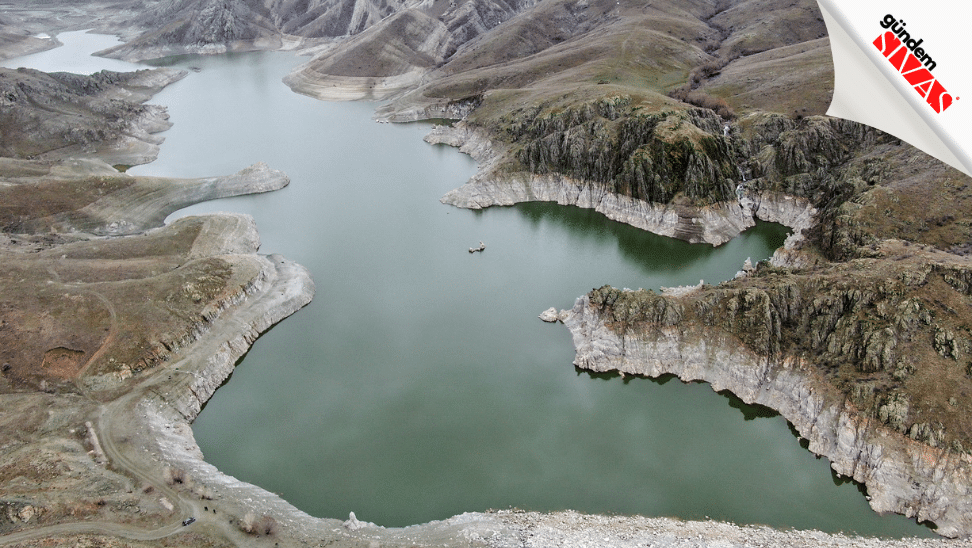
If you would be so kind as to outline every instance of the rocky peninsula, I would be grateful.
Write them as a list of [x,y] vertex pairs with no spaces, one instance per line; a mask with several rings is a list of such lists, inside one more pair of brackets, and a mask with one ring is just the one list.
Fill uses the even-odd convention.
[[[480,174],[443,200],[466,208],[544,199],[595,208],[620,221],[690,241],[722,243],[760,219],[785,223],[795,232],[770,264],[759,264],[728,283],[665,294],[597,288],[560,316],[574,337],[579,368],[704,381],[780,412],[837,472],[865,484],[872,507],[935,522],[945,537],[969,537],[969,523],[971,294],[969,179],[895,139],[851,122],[824,117],[832,79],[825,27],[814,2],[712,1],[440,2],[280,2],[184,0],[140,10],[137,2],[92,3],[83,8],[15,2],[0,21],[4,56],[51,45],[26,39],[34,33],[95,26],[129,40],[111,55],[133,59],[173,53],[309,47],[315,58],[287,81],[298,91],[322,98],[390,98],[378,117],[398,121],[444,117],[462,120],[434,131],[428,140],[460,147],[480,162]],[[13,546],[313,545],[378,546],[842,546],[965,546],[968,540],[885,540],[659,518],[495,511],[391,530],[356,520],[315,519],[263,489],[228,477],[204,461],[188,426],[258,335],[311,300],[315,288],[307,271],[281,257],[257,255],[259,240],[251,219],[239,214],[189,218],[162,227],[166,213],[200,200],[282,187],[287,176],[260,164],[231,176],[186,180],[127,176],[125,166],[151,161],[166,123],[165,110],[143,104],[154,92],[182,75],[166,70],[84,76],[3,70],[0,74],[0,393],[5,412],[0,419],[0,543]]]
[[[688,14],[672,4],[653,4],[644,17],[630,5],[541,3],[488,30],[434,65],[414,91],[389,94],[392,101],[379,110],[379,118],[393,122],[444,116],[455,121],[435,128],[426,140],[457,147],[478,161],[480,170],[468,184],[443,196],[442,202],[469,209],[541,200],[595,209],[612,219],[687,241],[721,244],[762,218],[792,227],[793,235],[771,261],[717,287],[659,295],[603,288],[583,297],[573,311],[559,314],[574,334],[578,367],[651,376],[674,373],[686,380],[703,380],[784,413],[814,452],[832,459],[834,471],[865,484],[873,507],[936,523],[942,535],[965,537],[969,455],[963,402],[971,387],[966,355],[969,305],[965,279],[970,234],[964,208],[970,196],[967,176],[870,127],[822,115],[833,87],[826,30],[812,1],[784,7],[750,2],[713,3]],[[291,81],[299,92],[319,93],[300,83],[305,79],[327,83],[332,98],[354,49],[376,38],[362,36],[320,56]],[[613,40],[648,32],[635,54]],[[384,64],[371,77],[392,77],[412,69]],[[782,387],[762,386],[782,370],[790,373]],[[782,25],[787,32],[753,32],[757,25]],[[414,58],[439,53],[426,42]],[[922,321],[907,320],[909,307],[921,312]],[[666,80],[673,70],[685,79]]]
[[[760,113],[736,121],[742,128],[736,136],[727,124],[722,136],[710,129],[708,138],[723,141],[717,150],[759,150],[758,155],[735,158],[753,177],[737,183],[735,199],[704,204],[676,200],[661,202],[620,194],[593,177],[579,178],[557,171],[510,169],[510,147],[461,122],[434,130],[427,140],[457,146],[480,162],[481,170],[467,185],[444,196],[442,202],[470,209],[540,200],[596,209],[612,219],[667,236],[719,245],[753,224],[755,218],[783,223],[794,232],[772,261],[715,288],[701,287],[666,295],[601,288],[580,299],[573,310],[558,315],[573,333],[578,368],[655,377],[671,373],[686,381],[700,381],[780,412],[807,441],[810,450],[829,459],[835,472],[866,485],[872,508],[936,523],[939,534],[965,537],[970,529],[966,509],[971,459],[963,401],[970,388],[967,363],[968,271],[972,266],[962,245],[964,229],[943,218],[937,248],[926,239],[898,240],[884,223],[901,215],[892,204],[912,212],[918,194],[963,202],[967,188],[965,176],[873,130],[839,120],[815,117],[799,120]],[[883,187],[868,171],[880,164],[882,179],[904,171],[905,161],[912,167],[908,186]],[[888,206],[879,220],[873,217],[873,202],[879,195]],[[575,166],[584,159],[568,159],[561,162]],[[812,181],[821,172],[828,180]],[[689,110],[688,117],[706,115]]]

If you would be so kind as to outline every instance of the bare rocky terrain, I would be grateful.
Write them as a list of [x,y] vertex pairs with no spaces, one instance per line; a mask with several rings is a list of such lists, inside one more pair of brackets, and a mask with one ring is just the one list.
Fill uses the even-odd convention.
[[197,0],[74,2],[9,2],[0,18],[0,58],[53,46],[34,34],[91,27],[120,35],[128,42],[105,55],[139,60],[166,54],[300,48],[313,57],[286,80],[296,91],[325,99],[382,98],[381,120],[453,119],[428,137],[474,155],[481,169],[471,182],[442,199],[463,208],[544,199],[595,208],[623,222],[690,241],[722,243],[760,218],[786,224],[796,232],[770,262],[746,269],[735,281],[657,294],[600,287],[559,316],[574,335],[578,367],[640,375],[678,374],[778,410],[836,471],[865,485],[873,507],[935,522],[946,539],[893,541],[659,518],[497,511],[397,529],[309,516],[272,494],[224,475],[203,460],[188,425],[259,334],[309,301],[314,287],[306,270],[280,257],[257,255],[258,236],[250,218],[232,215],[190,218],[162,227],[166,213],[203,199],[280,188],[287,176],[259,164],[231,176],[186,180],[126,176],[125,167],[152,160],[167,122],[164,110],[143,103],[181,74],[165,70],[84,76],[0,70],[0,482],[0,544],[16,546],[318,545],[373,546],[967,546],[972,433],[967,419],[972,391],[972,275],[969,177],[870,127],[825,117],[833,79],[826,29],[815,2],[766,0],[388,1]]
[[[129,407],[172,394],[211,394],[258,334],[311,300],[313,285],[307,272],[281,258],[256,255],[259,239],[251,218],[231,215],[187,218],[162,227],[165,216],[178,208],[212,198],[279,189],[289,183],[286,175],[259,164],[229,176],[187,180],[130,176],[106,162],[120,162],[125,166],[154,159],[159,140],[150,135],[168,127],[164,110],[141,103],[181,74],[164,69],[126,74],[102,72],[90,76],[3,69],[0,75],[4,91],[0,130],[4,136],[0,172],[0,391],[3,413],[0,432],[1,542],[8,544],[39,538],[44,545],[60,533],[110,535],[184,545],[222,545],[224,541],[180,530],[182,518],[197,513],[172,486],[183,485],[182,472],[168,466],[140,444],[156,441]],[[185,363],[186,356],[199,355],[205,377]]]
[[113,165],[134,165],[148,162],[156,157],[161,140],[153,135],[170,127],[167,115],[161,107],[141,104],[159,89],[183,77],[184,73],[171,70],[147,70],[130,73],[104,72],[88,77],[65,73],[48,74],[28,69],[0,69],[0,127],[5,128],[0,140],[0,155],[5,158],[39,159],[69,157],[77,159],[96,158]]

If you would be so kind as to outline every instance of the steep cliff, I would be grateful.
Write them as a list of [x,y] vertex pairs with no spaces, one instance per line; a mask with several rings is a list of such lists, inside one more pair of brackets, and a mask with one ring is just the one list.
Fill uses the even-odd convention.
[[969,424],[969,333],[965,328],[972,313],[967,281],[970,265],[942,252],[921,251],[916,259],[901,259],[901,243],[882,246],[883,259],[863,259],[830,268],[797,273],[762,266],[754,275],[715,287],[703,287],[680,297],[602,287],[581,298],[563,320],[573,334],[577,367],[655,377],[671,373],[686,381],[703,379],[716,390],[729,390],[747,402],[765,405],[779,411],[809,443],[809,450],[829,458],[835,471],[865,484],[872,507],[879,512],[891,511],[934,522],[940,535],[968,536],[971,530],[969,486],[972,476]]
[[[436,127],[426,140],[451,145],[473,156],[480,165],[480,170],[466,185],[443,196],[442,202],[461,207],[476,208],[537,200],[547,200],[597,209],[611,218],[667,236],[719,245],[752,225],[754,217],[809,229],[806,212],[822,210],[828,217],[860,187],[861,159],[889,147],[896,150],[903,145],[872,129],[849,121],[816,116],[797,120],[778,114],[755,113],[730,124],[723,123],[715,113],[704,108],[643,114],[630,96],[619,96],[563,110],[548,105],[534,108],[528,114],[512,112],[492,130],[477,127],[474,122],[462,121],[451,127]],[[775,205],[786,198],[801,205],[784,213]],[[827,251],[836,244],[826,243]]]
[[846,120],[815,116],[797,120],[778,114],[760,112],[748,115],[731,124],[709,109],[646,111],[646,106],[630,95],[619,95],[577,105],[543,104],[505,114],[488,130],[509,148],[509,164],[501,168],[507,171],[525,171],[538,174],[557,173],[606,186],[609,192],[656,203],[684,202],[695,206],[734,200],[740,183],[755,191],[769,190],[807,198],[821,205],[833,197],[837,169],[884,136],[871,128]]

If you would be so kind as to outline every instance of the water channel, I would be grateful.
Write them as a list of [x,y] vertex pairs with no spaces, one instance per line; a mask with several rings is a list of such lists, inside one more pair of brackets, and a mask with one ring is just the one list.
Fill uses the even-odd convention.
[[[152,102],[168,106],[173,124],[156,162],[131,169],[133,173],[192,177],[231,173],[260,160],[289,174],[293,182],[284,191],[199,204],[176,215],[223,211],[245,212],[256,217],[265,253],[280,253],[310,268],[318,290],[313,303],[260,338],[194,424],[194,433],[208,461],[229,474],[271,490],[314,516],[343,518],[352,510],[360,519],[388,526],[403,526],[472,511],[501,508],[674,516],[887,536],[929,535],[929,531],[901,517],[875,515],[856,486],[835,481],[826,462],[803,449],[781,417],[766,418],[706,385],[591,375],[575,370],[570,336],[563,326],[540,323],[536,315],[547,307],[569,308],[577,297],[600,285],[653,288],[730,279],[746,258],[765,259],[783,240],[785,228],[765,223],[720,248],[686,244],[614,223],[593,212],[550,204],[530,204],[472,212],[439,204],[438,198],[474,173],[475,163],[452,149],[424,144],[427,124],[391,125],[372,122],[373,103],[324,103],[292,93],[280,79],[302,60],[284,52],[165,59],[154,64],[190,69],[189,76],[160,93]],[[59,37],[67,46],[3,65],[72,71],[87,53],[112,44],[111,38],[69,32]],[[466,250],[482,241],[488,250],[472,255]],[[123,68],[113,61],[87,70]],[[47,64],[52,55],[66,57],[61,65]]]

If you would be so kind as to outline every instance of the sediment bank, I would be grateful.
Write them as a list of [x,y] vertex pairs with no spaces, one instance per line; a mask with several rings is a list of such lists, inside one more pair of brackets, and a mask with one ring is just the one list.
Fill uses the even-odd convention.
[[330,101],[382,100],[394,95],[413,88],[421,79],[426,72],[421,70],[415,70],[397,76],[381,77],[355,76],[340,76],[308,74],[309,69],[305,68],[296,70],[284,78],[284,84],[288,85],[294,92],[309,96],[319,100]]

